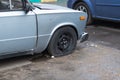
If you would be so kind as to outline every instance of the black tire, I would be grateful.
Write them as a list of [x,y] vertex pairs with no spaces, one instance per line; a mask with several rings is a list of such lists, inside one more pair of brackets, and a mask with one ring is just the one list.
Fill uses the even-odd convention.
[[76,33],[74,29],[70,27],[63,27],[59,29],[54,33],[54,34],[51,39],[47,49],[48,53],[52,56],[53,56],[57,57],[66,55],[72,53],[75,49],[77,42],[77,37]]
[[92,18],[90,10],[88,6],[86,6],[88,5],[83,2],[80,2],[76,4],[73,9],[85,12],[85,14],[86,12],[88,16],[87,20],[87,24],[91,24],[92,22]]

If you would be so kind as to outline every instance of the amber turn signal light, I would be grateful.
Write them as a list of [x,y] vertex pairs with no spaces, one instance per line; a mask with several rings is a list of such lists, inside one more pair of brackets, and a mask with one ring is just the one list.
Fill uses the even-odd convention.
[[87,18],[84,16],[80,16],[80,20],[85,20]]

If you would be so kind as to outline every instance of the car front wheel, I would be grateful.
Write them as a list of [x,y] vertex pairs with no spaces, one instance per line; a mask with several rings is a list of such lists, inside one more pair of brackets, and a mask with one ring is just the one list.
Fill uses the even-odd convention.
[[74,29],[70,27],[65,27],[58,29],[54,34],[52,37],[52,39],[51,39],[47,49],[48,51],[48,53],[51,53],[49,54],[56,57],[65,55],[69,54],[73,52],[76,46],[77,42],[77,37],[76,33]]
[[92,22],[92,18],[91,13],[87,5],[83,2],[80,2],[76,4],[73,9],[85,12],[85,14],[86,12],[88,16],[87,20],[87,24],[90,24]]

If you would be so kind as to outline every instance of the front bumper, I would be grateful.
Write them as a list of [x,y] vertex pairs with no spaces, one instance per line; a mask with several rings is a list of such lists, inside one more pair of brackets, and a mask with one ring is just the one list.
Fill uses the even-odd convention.
[[81,35],[80,42],[84,42],[84,41],[88,40],[89,35],[87,35],[89,34],[85,32]]

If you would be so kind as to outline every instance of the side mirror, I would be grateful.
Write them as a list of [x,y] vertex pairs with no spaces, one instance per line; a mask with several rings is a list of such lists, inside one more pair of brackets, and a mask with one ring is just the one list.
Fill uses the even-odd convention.
[[34,8],[32,4],[27,0],[24,0],[23,5],[24,8],[23,8],[26,14],[30,11],[32,11]]
[[30,5],[26,5],[26,8],[25,6],[24,10],[26,14],[30,11],[32,11],[32,9]]

